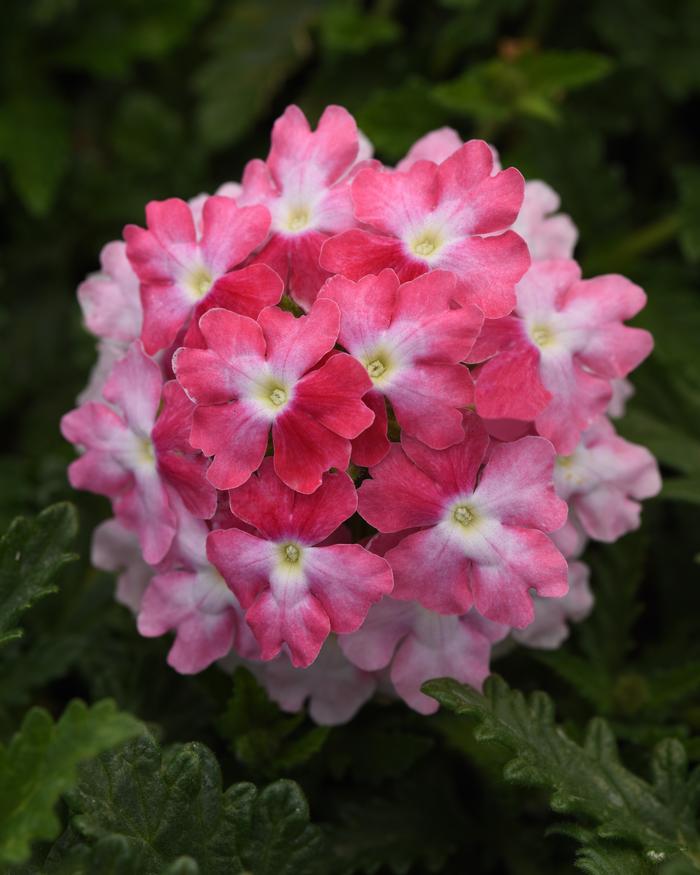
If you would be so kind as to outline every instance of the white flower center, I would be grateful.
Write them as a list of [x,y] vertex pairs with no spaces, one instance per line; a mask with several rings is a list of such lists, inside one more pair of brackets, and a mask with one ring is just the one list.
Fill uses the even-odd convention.
[[543,324],[536,324],[530,330],[530,336],[534,343],[541,348],[551,347],[556,342],[556,336],[554,331],[549,325]]
[[186,282],[192,296],[195,300],[199,300],[205,296],[210,290],[213,283],[213,278],[210,272],[204,266],[199,266],[192,271],[189,275]]
[[410,245],[410,249],[414,255],[422,259],[428,260],[437,253],[442,246],[444,242],[442,235],[437,231],[425,230],[411,241]]
[[310,210],[305,206],[296,206],[289,211],[285,223],[286,229],[292,232],[299,232],[307,228],[311,220]]

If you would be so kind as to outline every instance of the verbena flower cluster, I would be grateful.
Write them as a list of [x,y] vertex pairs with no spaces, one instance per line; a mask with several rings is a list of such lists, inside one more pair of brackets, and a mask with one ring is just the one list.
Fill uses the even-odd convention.
[[347,110],[331,105],[313,131],[301,111],[292,105],[274,125],[269,156],[247,164],[241,184],[227,183],[212,196],[149,202],[144,227],[131,225],[101,252],[102,271],[87,278],[77,290],[87,328],[99,338],[99,361],[77,407],[62,419],[62,432],[80,451],[69,470],[71,484],[109,497],[115,514],[94,533],[93,563],[120,572],[116,597],[134,611],[143,636],[175,635],[168,661],[178,672],[197,673],[215,661],[248,665],[284,709],[295,710],[308,700],[312,717],[323,724],[345,721],[376,691],[396,694],[422,714],[437,706],[419,691],[424,680],[447,675],[479,687],[487,674],[492,647],[507,636],[533,647],[555,648],[567,635],[567,621],[583,619],[592,606],[587,567],[578,558],[588,538],[611,542],[639,524],[640,500],[659,491],[657,464],[647,450],[619,438],[608,416],[619,415],[631,390],[625,378],[653,348],[648,332],[624,324],[645,305],[644,291],[620,275],[584,279],[572,255],[577,233],[551,188],[500,166],[495,151],[483,141],[462,142],[454,131],[441,128],[418,141],[395,169],[380,164]]

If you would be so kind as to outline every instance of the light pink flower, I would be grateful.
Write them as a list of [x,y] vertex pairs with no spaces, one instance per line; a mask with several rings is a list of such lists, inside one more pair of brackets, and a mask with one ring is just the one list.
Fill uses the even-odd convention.
[[473,385],[468,369],[461,364],[471,348],[483,321],[477,307],[451,308],[456,286],[453,276],[445,271],[434,271],[401,286],[395,272],[387,268],[377,276],[367,276],[357,283],[339,276],[331,278],[321,290],[319,298],[329,298],[338,304],[341,314],[339,343],[366,367],[374,388],[363,399],[375,412],[375,422],[353,442],[353,460],[360,465],[374,465],[388,453],[386,398],[391,404],[399,426],[432,447],[440,449],[459,442],[464,436],[461,410],[473,401]]
[[387,597],[371,609],[362,627],[355,633],[338,637],[340,648],[351,662],[365,671],[376,671],[390,666],[390,679],[399,696],[412,708],[422,714],[434,713],[438,707],[437,702],[420,691],[421,685],[427,680],[440,677],[450,677],[479,689],[488,675],[492,643],[505,637],[510,628],[486,620],[473,611],[462,616],[445,616],[426,610],[415,602],[406,602]]
[[264,204],[272,215],[271,236],[255,259],[273,267],[284,280],[293,298],[306,310],[310,307],[328,274],[319,267],[319,251],[328,236],[354,226],[348,174],[356,160],[360,146],[355,120],[340,106],[327,106],[314,132],[301,110],[295,106],[289,106],[273,126],[271,150],[265,162],[257,159],[249,162],[244,170],[242,195],[237,199],[240,204]]
[[270,696],[285,712],[298,712],[307,701],[310,717],[319,725],[337,725],[348,722],[374,693],[377,683],[374,674],[360,670],[346,658],[339,646],[337,637],[331,634],[326,640],[316,660],[306,668],[294,668],[286,653],[282,653],[275,659],[265,664],[258,676]]
[[527,628],[513,631],[512,637],[519,643],[531,648],[546,649],[557,649],[569,635],[569,622],[579,622],[585,619],[592,610],[594,599],[589,586],[590,569],[581,561],[570,561],[568,574],[569,588],[567,595],[557,599],[534,599],[535,617],[533,621]]
[[547,184],[539,180],[528,180],[525,185],[523,204],[512,229],[524,239],[528,246],[533,261],[556,259],[571,258],[578,238],[578,231],[571,218],[566,214],[557,212],[560,206],[560,196]]
[[476,479],[489,449],[489,439],[477,416],[465,417],[465,440],[449,449],[436,451],[405,435],[384,460],[370,470],[372,479],[364,482],[359,491],[359,513],[382,533],[419,527],[423,530],[408,535],[385,555],[395,575],[394,598],[416,600],[425,608],[445,614],[463,614],[474,604],[479,613],[494,621],[523,629],[534,617],[530,589],[544,596],[559,597],[566,592],[566,562],[545,533],[561,527],[566,519],[566,504],[555,495],[552,479],[554,454],[550,443],[538,437],[525,437],[513,443],[494,446],[480,476]]
[[515,285],[528,268],[530,260],[525,243],[513,231],[505,231],[515,220],[522,202],[524,183],[521,174],[513,168],[492,175],[493,157],[489,146],[481,141],[470,141],[439,165],[429,161],[419,161],[403,172],[366,167],[358,172],[352,184],[352,197],[356,219],[368,228],[346,231],[328,240],[323,246],[320,263],[327,270],[340,273],[354,280],[388,267],[395,269],[403,283],[431,270],[444,269],[456,274],[461,300],[477,304],[490,319],[510,313],[515,303]]
[[[453,128],[443,127],[428,133],[415,142],[406,155],[395,167],[400,171],[405,171],[419,161],[428,160],[440,164],[452,155],[464,145],[462,138]],[[497,170],[501,169],[499,164]]]
[[143,597],[138,616],[138,632],[147,637],[160,636],[171,630],[175,631],[175,640],[168,654],[168,663],[181,674],[193,674],[201,671],[233,650],[243,658],[256,658],[259,652],[253,636],[244,619],[240,605],[222,577],[206,558],[206,542],[210,531],[207,522],[192,517],[181,504],[177,504],[178,529],[173,545],[161,569],[153,578]]
[[200,319],[200,328],[208,349],[178,349],[172,362],[178,381],[197,404],[190,441],[214,459],[208,473],[210,481],[220,489],[234,488],[244,483],[262,462],[272,430],[275,470],[286,484],[297,491],[311,493],[320,485],[323,472],[333,467],[344,470],[349,463],[351,443],[374,420],[374,414],[360,399],[373,386],[365,368],[348,354],[336,354],[320,365],[337,340],[340,324],[340,308],[331,300],[318,300],[307,316],[297,318],[278,308],[264,309],[257,321],[223,310],[211,310]]
[[[115,366],[104,388],[104,397],[112,406],[90,402],[66,414],[61,421],[61,430],[66,439],[86,450],[68,469],[71,486],[105,495],[113,499],[116,514],[122,524],[138,534],[146,561],[151,565],[160,562],[168,551],[175,533],[176,521],[168,491],[174,489],[179,493],[191,512],[203,517],[211,516],[216,508],[216,491],[206,479],[206,460],[186,442],[193,407],[175,381],[163,385],[159,365],[144,354],[137,341]],[[164,406],[157,417],[162,400]]]
[[294,667],[304,667],[313,663],[330,631],[348,633],[356,630],[362,623],[370,606],[392,589],[392,574],[387,562],[356,544],[320,545],[324,540],[356,511],[357,497],[352,480],[345,473],[327,474],[318,490],[312,496],[297,493],[287,487],[275,474],[271,459],[266,459],[257,475],[230,493],[232,513],[259,531],[259,536],[233,529],[211,532],[208,543],[208,554],[246,610],[246,619],[260,645],[262,658],[268,660],[278,655],[283,644],[287,644]]
[[[236,275],[229,272],[245,260],[264,240],[269,229],[270,215],[263,206],[239,207],[231,197],[213,196],[207,199],[202,207],[201,234],[197,230],[192,210],[186,202],[176,198],[160,201],[151,201],[146,208],[147,230],[131,224],[124,228],[128,259],[139,278],[144,320],[142,332],[143,347],[150,355],[171,345],[181,330],[187,326],[196,306],[212,292],[236,301],[241,291],[239,286],[229,292],[227,285]],[[276,283],[258,279],[253,288],[242,302],[242,312],[257,314],[263,307],[277,303],[281,291]]]
[[139,541],[135,533],[125,528],[115,517],[101,523],[93,532],[91,551],[91,562],[94,567],[109,572],[119,572],[115,596],[117,601],[130,609],[134,614],[138,613],[143,594],[155,572],[154,568],[144,561]]
[[104,386],[110,375],[114,366],[124,355],[128,347],[119,342],[108,340],[100,340],[96,346],[97,354],[97,359],[90,373],[88,383],[76,398],[79,406],[92,401],[104,402],[103,392]]
[[662,484],[656,460],[646,448],[629,442],[618,436],[609,420],[602,416],[584,433],[578,446],[568,456],[559,456],[555,465],[554,480],[558,494],[569,503],[572,519],[577,521],[588,536],[598,541],[613,542],[626,533],[640,527],[641,501],[659,493]]
[[79,287],[77,293],[86,327],[91,333],[104,340],[117,342],[126,346],[139,337],[142,325],[142,311],[139,290],[139,281],[128,260],[126,253],[126,245],[121,241],[113,241],[104,246],[100,254],[101,272],[90,275]]
[[635,392],[634,387],[630,381],[624,378],[619,378],[611,380],[612,394],[608,407],[606,411],[607,415],[616,419],[624,416],[627,401],[632,398]]
[[649,332],[622,324],[644,306],[647,297],[640,288],[622,276],[610,274],[582,282],[580,268],[573,260],[535,262],[517,288],[517,305],[513,315],[499,320],[487,320],[468,360],[484,363],[476,375],[475,401],[478,413],[486,419],[534,420],[538,433],[552,441],[559,453],[570,453],[577,444],[581,434],[606,408],[612,395],[610,380],[625,376],[650,353],[653,343]]

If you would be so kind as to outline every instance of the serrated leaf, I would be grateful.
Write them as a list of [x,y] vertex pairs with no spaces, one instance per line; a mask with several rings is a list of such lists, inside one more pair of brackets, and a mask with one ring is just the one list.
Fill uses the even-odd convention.
[[[167,872],[182,874],[199,872],[208,875],[241,875],[249,871],[259,875],[303,875],[313,872],[321,841],[319,830],[309,823],[308,806],[298,786],[290,781],[278,781],[259,791],[251,784],[239,782],[223,793],[219,765],[210,750],[198,743],[176,745],[161,752],[152,736],[145,734],[118,751],[108,753],[82,767],[78,784],[67,796],[73,827],[84,845],[97,849],[113,835],[121,838],[122,855],[136,866],[134,872],[145,874]],[[67,849],[66,854],[87,853],[78,846]]]
[[141,731],[141,724],[129,715],[118,711],[113,702],[106,700],[89,708],[78,700],[74,700],[56,724],[44,709],[34,707],[27,715],[20,729],[6,747],[0,745],[0,862],[17,863],[27,859],[31,841],[53,839],[61,827],[54,811],[54,807],[60,795],[69,789],[75,781],[78,764],[127,739]]
[[74,507],[68,504],[58,504],[46,509],[33,519],[18,517],[0,541],[0,646],[22,635],[21,629],[16,626],[19,617],[37,600],[58,590],[52,580],[62,566],[76,558],[74,554],[66,553],[66,548],[74,538],[77,530],[77,519]]
[[[520,692],[513,690],[498,676],[493,676],[486,682],[484,695],[451,679],[429,681],[422,690],[455,712],[475,717],[480,724],[476,735],[501,743],[515,755],[506,768],[507,777],[533,785],[547,786],[550,790],[552,807],[557,811],[578,814],[597,824],[598,835],[608,838],[619,838],[638,844],[644,852],[670,854],[684,852],[689,858],[700,853],[695,811],[698,776],[685,777],[685,755],[676,742],[665,742],[657,749],[653,787],[627,770],[619,760],[615,739],[606,723],[600,717],[592,721],[583,747],[573,742],[555,722],[551,708],[542,706],[544,694],[539,693],[527,700]],[[668,788],[673,783],[673,802],[669,803]]]

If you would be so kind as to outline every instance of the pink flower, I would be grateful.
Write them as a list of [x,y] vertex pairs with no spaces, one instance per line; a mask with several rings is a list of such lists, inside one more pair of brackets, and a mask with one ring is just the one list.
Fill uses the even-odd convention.
[[134,613],[138,613],[143,594],[155,572],[153,568],[144,561],[138,537],[122,525],[119,520],[113,518],[102,522],[93,532],[91,551],[91,562],[94,567],[110,572],[118,572],[115,600],[124,605]]
[[611,380],[612,394],[608,407],[606,411],[607,415],[616,419],[624,416],[627,401],[634,395],[635,391],[634,387],[630,381],[624,378],[619,378]]
[[[104,388],[104,397],[113,407],[101,403],[89,402],[65,415],[60,425],[65,439],[84,448],[85,452],[68,467],[71,486],[105,495],[115,500],[115,511],[121,523],[138,534],[146,561],[151,565],[160,562],[167,552],[175,533],[176,521],[168,491],[173,488],[180,494],[191,512],[202,517],[211,516],[216,509],[216,492],[206,479],[206,459],[194,452],[187,440],[192,406],[178,385],[172,381],[163,386],[160,367],[144,353],[137,341],[115,366]],[[162,399],[163,409],[155,419]]]
[[233,650],[245,658],[255,658],[258,654],[257,646],[245,621],[240,605],[220,574],[209,562],[206,555],[206,545],[209,528],[207,522],[191,517],[180,503],[178,504],[178,532],[165,564],[168,570],[162,570],[154,576],[143,597],[138,616],[138,631],[145,637],[160,636],[171,630],[176,631],[175,640],[168,654],[168,663],[181,674],[193,674],[201,671]]
[[377,683],[373,674],[360,670],[346,658],[338,645],[338,639],[331,634],[325,642],[315,661],[305,669],[295,668],[284,653],[265,665],[259,676],[269,695],[285,712],[298,712],[306,700],[311,718],[319,725],[337,725],[348,722],[374,693]]
[[590,614],[595,600],[589,586],[590,569],[581,561],[571,561],[569,565],[568,577],[569,589],[566,595],[558,599],[541,599],[536,597],[534,601],[535,617],[533,621],[526,629],[513,631],[513,639],[519,643],[528,647],[542,649],[557,649],[569,635],[568,622],[580,622]]
[[[241,207],[230,197],[211,196],[203,204],[201,234],[198,234],[192,209],[186,202],[175,198],[163,201],[151,201],[146,208],[147,230],[134,225],[127,225],[124,230],[128,258],[140,281],[144,320],[142,338],[145,349],[150,355],[171,345],[182,328],[186,327],[196,306],[210,293],[236,298],[239,288],[229,292],[227,286],[235,275],[229,273],[236,265],[241,264],[266,237],[270,221],[269,212],[263,206]],[[273,294],[276,284],[268,285],[263,282],[261,287],[253,289],[244,303],[246,314],[277,302],[280,297]]]
[[613,426],[605,417],[600,417],[582,436],[581,442],[570,455],[558,457],[554,473],[555,486],[559,495],[569,503],[572,519],[567,528],[576,520],[592,539],[612,543],[626,533],[639,527],[641,510],[640,500],[657,495],[662,485],[656,460],[646,448],[630,443],[617,435]]
[[348,354],[335,354],[319,366],[319,362],[333,349],[340,328],[340,311],[332,300],[318,300],[307,316],[295,319],[293,315],[278,308],[264,309],[257,321],[223,310],[211,310],[200,319],[200,328],[208,349],[178,349],[172,362],[178,380],[196,404],[191,437],[192,444],[215,458],[208,472],[209,480],[220,489],[234,488],[244,483],[263,461],[272,429],[275,470],[287,486],[309,494],[319,487],[323,472],[333,467],[344,470],[349,463],[351,442],[373,422],[374,414],[360,399],[373,386],[365,368]]
[[525,437],[513,443],[494,446],[478,480],[477,476],[489,449],[489,438],[476,416],[465,417],[465,440],[449,449],[436,451],[405,435],[384,460],[370,470],[372,479],[364,482],[359,491],[359,513],[382,533],[419,527],[423,530],[408,535],[385,555],[395,575],[394,598],[417,600],[423,607],[444,614],[463,614],[474,604],[479,613],[493,621],[520,628],[530,624],[533,614],[530,589],[544,596],[559,597],[566,593],[566,561],[545,534],[562,526],[566,518],[566,504],[556,496],[552,482],[554,455],[551,445],[539,437]]
[[264,204],[272,215],[271,237],[256,259],[274,268],[285,281],[292,296],[305,310],[310,307],[328,274],[319,267],[319,251],[328,236],[354,226],[347,174],[356,160],[360,146],[356,124],[351,115],[342,107],[329,105],[324,112],[316,130],[312,131],[302,111],[297,106],[289,106],[273,126],[271,149],[266,162],[257,159],[249,162],[244,171],[240,204]]
[[406,155],[397,165],[396,170],[405,171],[419,161],[428,160],[440,164],[452,155],[465,144],[459,135],[453,128],[443,127],[428,133],[415,142]]
[[644,306],[646,299],[643,290],[622,276],[606,275],[582,282],[580,268],[573,260],[536,262],[517,286],[517,305],[513,316],[487,322],[469,357],[472,362],[485,362],[476,375],[475,401],[478,413],[486,419],[534,420],[538,433],[552,441],[559,453],[570,453],[577,444],[581,433],[606,409],[612,394],[610,380],[625,376],[650,353],[653,343],[649,332],[622,324]]
[[450,677],[479,689],[488,675],[492,643],[505,637],[509,627],[492,623],[472,611],[464,616],[445,616],[426,610],[414,602],[404,602],[388,597],[371,608],[366,620],[356,633],[339,637],[339,646],[350,661],[365,671],[377,671],[390,665],[390,679],[398,694],[410,707],[422,714],[434,713],[438,707],[437,702],[420,691],[421,685],[427,680],[440,677]]
[[105,340],[117,342],[126,346],[139,337],[142,325],[142,311],[139,290],[139,281],[126,256],[126,245],[121,241],[114,241],[105,245],[100,253],[101,271],[91,275],[79,286],[77,294],[81,306],[86,327],[93,334]]
[[352,481],[345,473],[327,474],[318,490],[312,495],[299,494],[288,488],[275,474],[272,459],[266,459],[257,475],[230,494],[232,513],[259,531],[259,536],[232,529],[215,531],[209,536],[208,551],[210,560],[220,571],[246,611],[246,618],[261,648],[262,659],[268,660],[277,656],[284,643],[288,646],[293,666],[306,667],[314,661],[330,631],[345,633],[355,631],[362,623],[370,606],[393,588],[391,571],[386,561],[356,544],[319,545],[343,522],[356,511],[357,497]]
[[530,265],[526,244],[512,231],[490,236],[509,227],[515,220],[522,202],[524,182],[519,172],[513,168],[492,175],[493,157],[489,146],[481,141],[470,141],[439,165],[429,161],[419,161],[403,172],[366,168],[359,171],[352,184],[352,195],[356,219],[369,228],[346,231],[324,243],[320,261],[322,267],[355,280],[388,267],[395,269],[403,283],[431,270],[443,268],[456,274],[461,300],[477,304],[489,318],[509,314],[515,303],[515,285]]
[[560,197],[550,186],[539,180],[526,181],[522,207],[512,227],[527,243],[532,260],[537,261],[551,259],[571,258],[578,238],[578,230],[568,214],[556,213],[560,206]]
[[441,449],[461,441],[464,437],[461,409],[473,401],[473,385],[468,369],[461,364],[471,348],[483,321],[477,307],[450,308],[456,286],[452,274],[436,270],[402,286],[393,270],[386,269],[378,276],[367,276],[357,283],[339,276],[330,279],[321,290],[319,298],[330,298],[338,304],[341,314],[339,343],[363,364],[372,380],[373,390],[363,399],[375,412],[374,424],[353,442],[353,460],[360,465],[374,465],[389,452],[385,398],[390,402],[399,426],[433,448]]
[[97,359],[91,370],[88,383],[77,397],[77,404],[82,405],[91,401],[104,402],[103,390],[116,362],[123,358],[127,348],[122,343],[109,340],[100,340],[97,345]]

